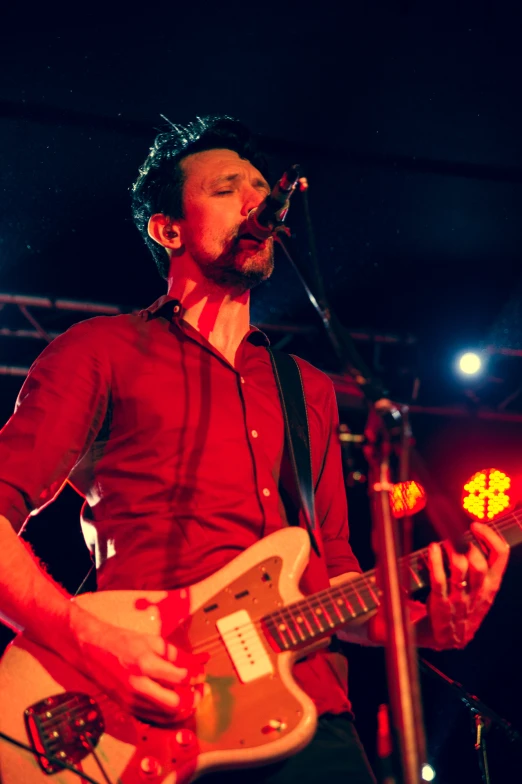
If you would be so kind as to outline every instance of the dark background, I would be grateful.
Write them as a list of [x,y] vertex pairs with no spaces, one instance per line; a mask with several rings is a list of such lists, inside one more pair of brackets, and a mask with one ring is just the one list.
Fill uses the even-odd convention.
[[[4,9],[0,40],[0,293],[118,304],[125,310],[149,305],[165,288],[129,216],[129,188],[157,130],[165,127],[159,113],[181,123],[211,112],[237,115],[259,133],[276,175],[299,160],[310,182],[309,199],[322,273],[332,305],[346,328],[370,338],[357,344],[394,397],[413,404],[412,420],[418,448],[431,473],[436,492],[449,498],[458,516],[462,483],[476,470],[493,465],[521,477],[522,404],[519,351],[522,347],[521,297],[522,119],[520,95],[522,10],[516,2],[391,0],[362,3],[281,4],[157,5],[136,9],[32,7]],[[517,725],[522,682],[519,660],[521,604],[520,552],[514,552],[498,601],[473,643],[464,651],[427,656]],[[267,325],[273,341],[331,371],[337,370],[318,320],[288,264],[280,257],[272,280],[253,294],[253,321]],[[479,782],[468,711],[446,687],[422,678],[430,757],[442,782]],[[79,499],[67,488],[59,499],[28,525],[25,534],[53,574],[74,592],[91,563],[79,537]],[[33,328],[14,305],[5,304],[0,315],[0,415],[7,420],[24,376],[7,369],[28,367],[45,342],[8,333]],[[353,695],[363,737],[372,756],[376,704],[386,698],[381,651],[350,648]],[[521,752],[495,731],[490,733],[491,781],[520,781]],[[349,492],[353,544],[365,567],[372,566],[365,484]],[[490,347],[489,365],[479,381],[465,383],[455,374],[453,363],[458,350]],[[301,199],[296,195],[289,218],[302,272],[309,275],[309,252]],[[30,307],[30,312],[48,332],[60,331],[85,314]],[[350,395],[340,396],[343,420],[359,432],[365,420]],[[420,518],[415,535],[420,545],[433,533],[425,516]],[[298,325],[310,331],[298,334],[281,331],[280,325]],[[388,335],[394,342],[380,343],[378,336]]]

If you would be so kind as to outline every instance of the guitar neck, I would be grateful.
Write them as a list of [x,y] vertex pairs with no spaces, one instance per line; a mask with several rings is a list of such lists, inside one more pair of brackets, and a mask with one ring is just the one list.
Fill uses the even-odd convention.
[[[287,650],[299,649],[320,638],[334,634],[336,630],[353,620],[376,610],[380,606],[381,592],[377,585],[375,570],[370,570],[359,577],[316,593],[263,617],[263,624],[269,634],[280,648]],[[428,549],[424,548],[400,559],[400,566],[404,583],[411,593],[429,586]],[[522,542],[522,510],[518,510],[490,524],[511,548]],[[465,536],[471,542],[473,538],[470,533]]]

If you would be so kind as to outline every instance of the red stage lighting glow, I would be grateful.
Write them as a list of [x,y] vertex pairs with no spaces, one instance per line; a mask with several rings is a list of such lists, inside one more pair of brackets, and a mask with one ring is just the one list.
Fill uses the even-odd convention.
[[398,483],[394,485],[390,496],[392,512],[393,516],[398,519],[408,515],[412,515],[423,509],[426,504],[426,494],[424,488],[418,483],[414,481],[407,481]]
[[512,495],[510,491],[512,482],[510,476],[495,468],[488,468],[477,472],[467,480],[464,486],[462,500],[463,507],[470,517],[476,520],[492,520],[513,507]]

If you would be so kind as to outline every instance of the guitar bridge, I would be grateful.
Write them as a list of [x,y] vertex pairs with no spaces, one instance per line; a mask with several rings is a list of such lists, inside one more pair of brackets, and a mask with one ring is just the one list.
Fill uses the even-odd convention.
[[49,775],[63,770],[58,761],[73,765],[77,764],[88,755],[97,744],[105,728],[102,713],[94,699],[80,692],[67,692],[51,696],[27,708],[24,713],[25,726],[33,749],[46,757],[37,755],[37,760],[42,770]]

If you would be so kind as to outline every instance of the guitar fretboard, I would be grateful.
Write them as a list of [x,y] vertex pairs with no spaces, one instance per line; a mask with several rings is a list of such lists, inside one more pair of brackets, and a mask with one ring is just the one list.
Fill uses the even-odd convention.
[[[375,570],[371,570],[352,580],[324,590],[266,615],[262,620],[263,625],[279,647],[286,650],[297,649],[322,637],[329,636],[341,627],[356,618],[376,610],[380,604],[381,593],[376,582]],[[400,569],[403,576],[403,582],[412,593],[429,585],[428,549],[424,548],[400,559]],[[489,525],[512,547],[522,542],[522,510],[517,510]],[[468,533],[465,538],[472,542],[473,536]]]

